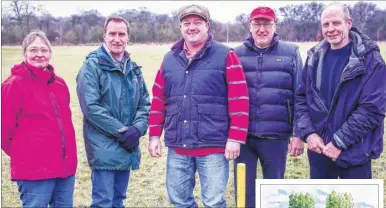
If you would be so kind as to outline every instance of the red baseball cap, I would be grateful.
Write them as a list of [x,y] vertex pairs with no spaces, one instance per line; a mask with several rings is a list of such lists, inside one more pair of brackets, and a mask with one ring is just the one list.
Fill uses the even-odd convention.
[[274,11],[271,8],[267,7],[257,7],[252,11],[250,15],[249,20],[250,21],[257,18],[262,18],[272,20],[276,20],[276,16]]

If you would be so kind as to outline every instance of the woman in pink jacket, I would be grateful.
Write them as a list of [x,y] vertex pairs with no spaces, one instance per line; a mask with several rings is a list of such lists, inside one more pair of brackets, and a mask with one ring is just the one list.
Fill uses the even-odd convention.
[[76,142],[74,129],[71,118],[69,89],[63,79],[55,75],[53,66],[49,64],[52,53],[51,45],[44,32],[31,32],[24,40],[22,44],[23,53],[25,61],[12,67],[10,76],[1,84],[2,100],[1,132],[2,150],[10,157],[11,169],[11,179],[17,183],[23,207],[66,207],[72,207],[75,178],[77,163]]

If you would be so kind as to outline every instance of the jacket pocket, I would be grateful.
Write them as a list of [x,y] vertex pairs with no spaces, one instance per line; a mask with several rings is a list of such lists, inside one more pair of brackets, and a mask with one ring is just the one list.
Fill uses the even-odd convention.
[[343,151],[342,152],[336,161],[338,166],[341,167],[345,168],[355,166],[362,165],[370,161],[370,155],[366,149],[367,149],[362,139],[361,143],[357,143],[347,149]]
[[167,106],[164,128],[165,134],[164,138],[166,143],[172,142],[176,141],[177,137],[178,119],[178,106],[176,105],[169,105],[171,106]]
[[364,154],[368,157],[370,157],[370,151],[368,151],[366,150],[370,148],[367,148],[367,145],[366,147],[362,138],[361,141],[362,145],[360,146],[362,146],[362,150]]
[[293,116],[290,103],[289,98],[288,100],[287,98],[286,103],[288,117],[288,121],[292,126],[293,122]]
[[226,141],[228,133],[229,125],[229,121],[228,110],[226,105],[212,104],[198,104],[198,114],[199,118],[198,125],[198,139],[202,141]]

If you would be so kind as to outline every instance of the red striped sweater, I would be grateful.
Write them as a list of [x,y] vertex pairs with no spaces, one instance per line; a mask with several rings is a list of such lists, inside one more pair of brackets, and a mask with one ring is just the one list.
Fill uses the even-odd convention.
[[[229,51],[226,62],[226,78],[228,89],[228,109],[230,117],[230,128],[228,134],[228,141],[232,141],[241,143],[245,143],[248,129],[249,103],[249,99],[248,90],[242,66],[237,54],[233,51]],[[166,112],[165,100],[166,100],[164,92],[165,81],[162,72],[162,65],[157,73],[152,90],[153,96],[149,121],[149,133],[150,139],[159,139],[162,133],[165,117],[165,113],[151,113],[154,112]],[[182,148],[173,148],[179,154],[193,156],[203,156],[215,153],[224,153],[224,148],[205,147],[205,148],[188,149]]]

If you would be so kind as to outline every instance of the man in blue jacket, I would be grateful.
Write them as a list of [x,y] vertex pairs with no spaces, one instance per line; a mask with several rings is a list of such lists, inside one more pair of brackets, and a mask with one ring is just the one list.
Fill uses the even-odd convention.
[[347,7],[339,3],[334,3],[327,6],[323,11],[321,17],[322,32],[325,39],[309,51],[299,87],[296,92],[295,119],[297,120],[296,127],[299,134],[308,144],[308,155],[310,166],[310,178],[315,179],[326,179],[343,178],[355,179],[372,178],[371,167],[371,160],[379,157],[383,149],[383,135],[384,131],[386,75],[385,63],[380,54],[378,45],[352,26],[352,21]]
[[126,193],[131,169],[138,169],[140,161],[139,138],[145,134],[148,127],[148,119],[150,108],[150,100],[140,67],[130,58],[130,54],[125,50],[129,37],[129,25],[125,19],[113,16],[106,19],[104,27],[104,44],[96,50],[91,52],[86,58],[77,76],[77,92],[83,116],[83,132],[88,162],[92,170],[91,176],[92,180],[92,207],[123,207],[123,201],[126,197]]
[[235,48],[235,52],[239,55],[245,74],[248,87],[250,108],[248,134],[246,145],[242,145],[240,151],[240,155],[235,161],[234,175],[236,182],[237,172],[236,164],[241,163],[246,164],[246,207],[255,207],[255,181],[257,173],[257,161],[260,160],[264,179],[283,179],[285,173],[287,153],[292,156],[298,156],[303,153],[304,145],[303,141],[299,137],[295,137],[289,142],[290,137],[294,136],[293,128],[294,96],[298,78],[303,65],[297,45],[280,41],[276,31],[276,16],[273,10],[268,7],[258,7],[251,12],[249,20],[250,30],[249,36],[243,44]]

